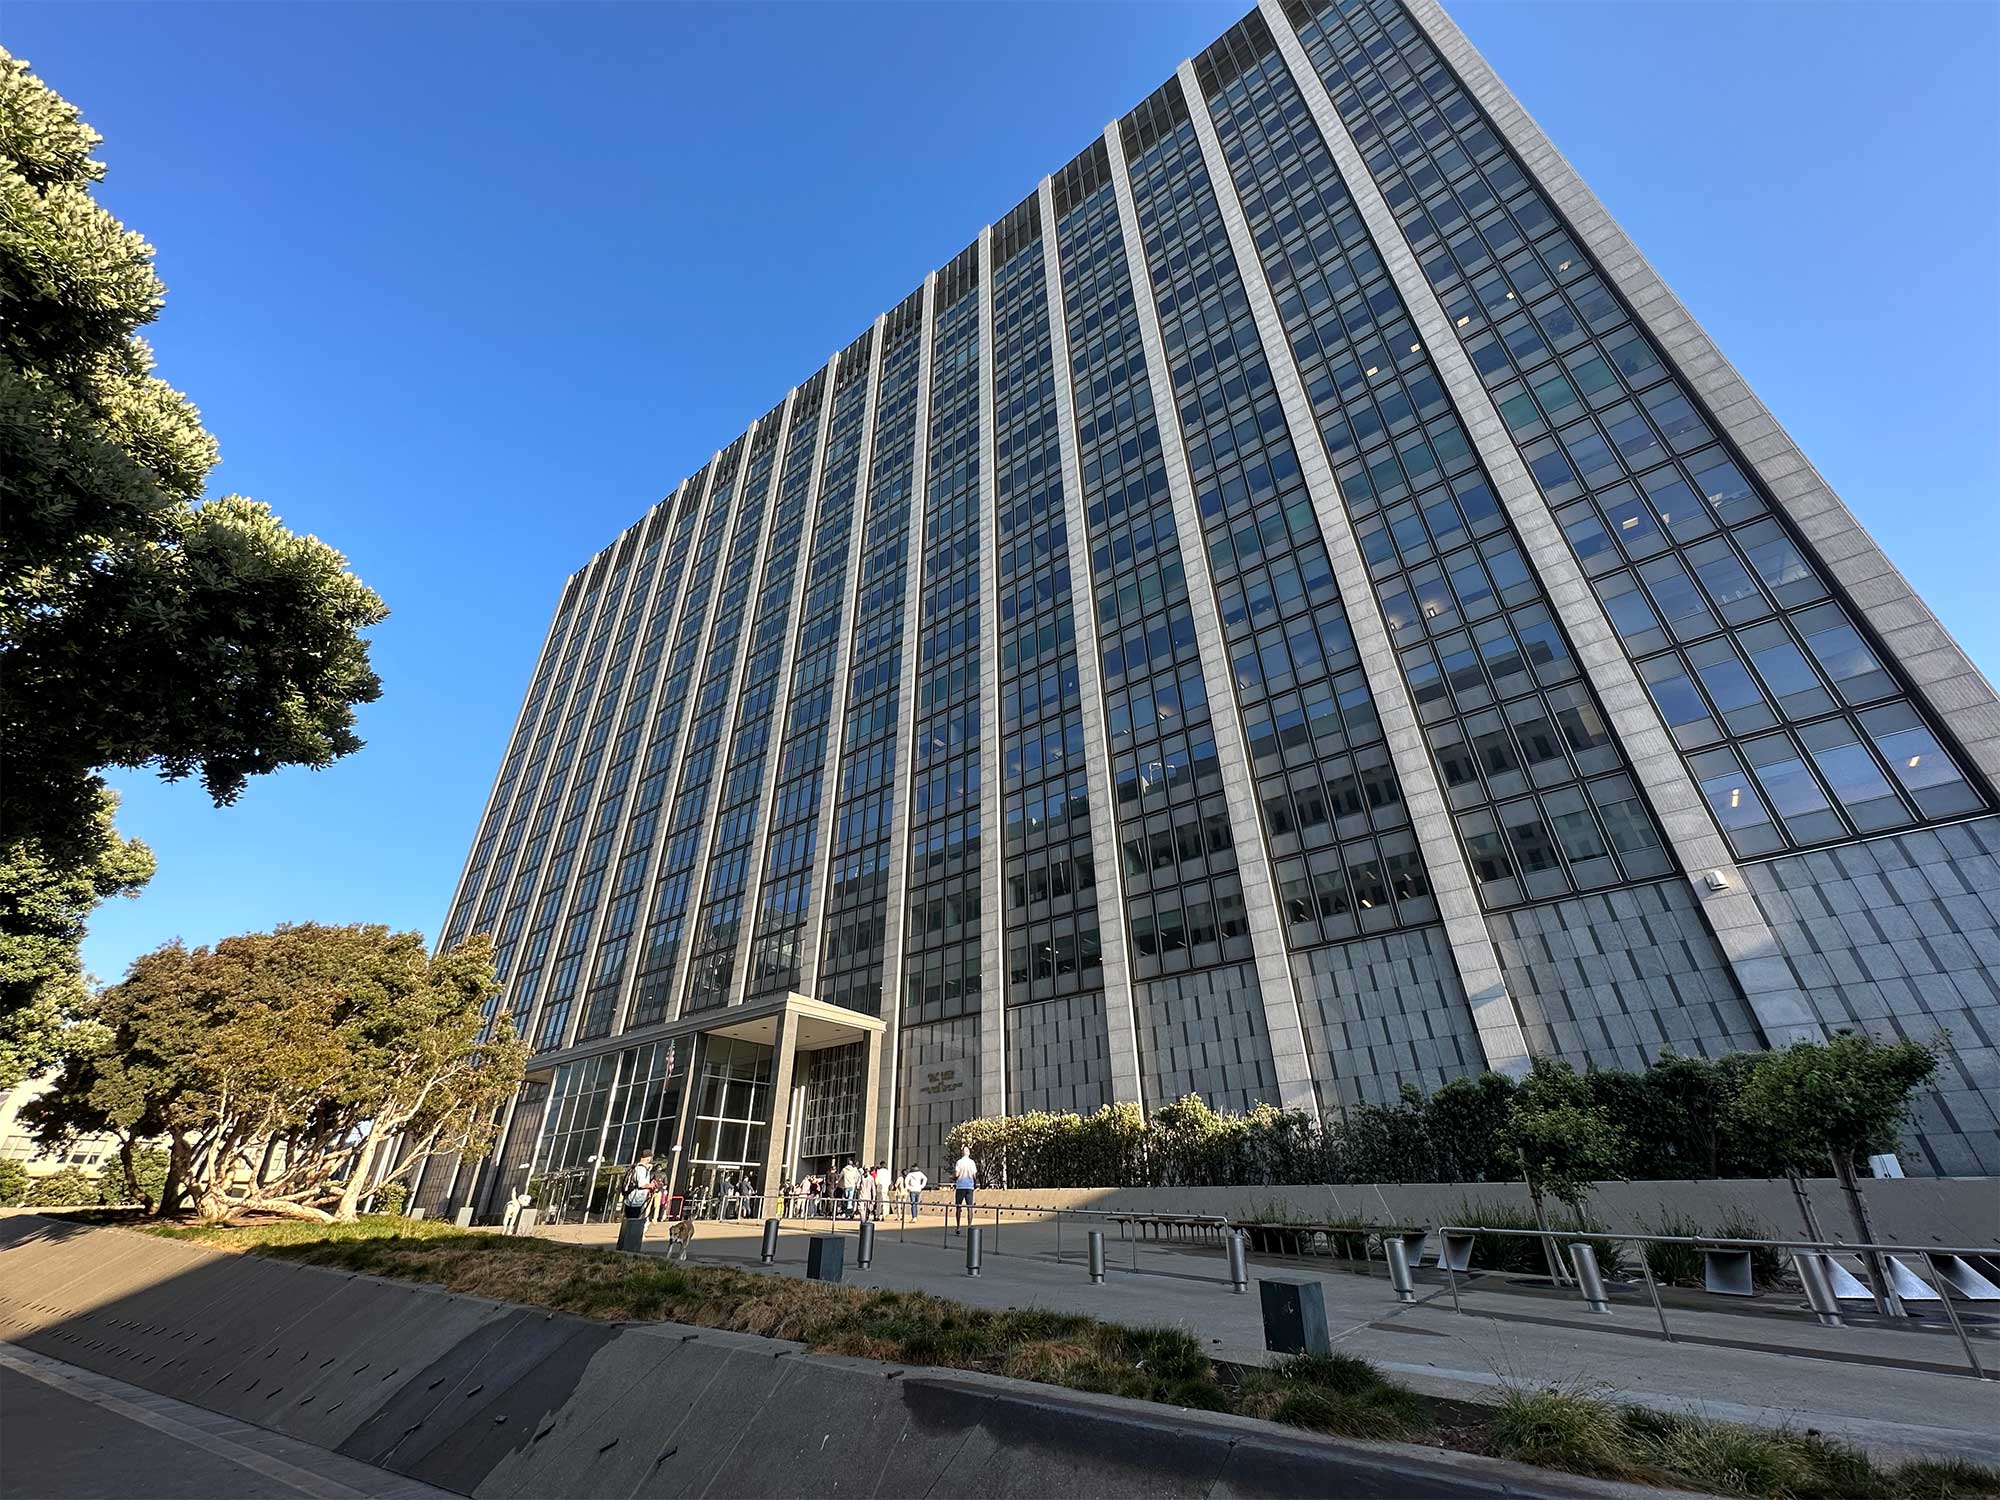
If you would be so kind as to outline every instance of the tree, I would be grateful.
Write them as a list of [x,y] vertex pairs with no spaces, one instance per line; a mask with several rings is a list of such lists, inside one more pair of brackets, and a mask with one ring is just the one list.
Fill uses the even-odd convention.
[[87,998],[78,950],[89,914],[103,899],[136,893],[154,873],[154,857],[142,842],[120,838],[113,824],[116,796],[100,789],[89,835],[74,842],[69,859],[54,859],[42,840],[10,834],[0,836],[0,1091],[56,1065],[62,1046],[78,1047],[85,1039],[63,1036],[64,1027]]
[[[1618,1175],[1625,1150],[1624,1138],[1592,1097],[1589,1084],[1566,1063],[1543,1058],[1536,1061],[1514,1095],[1511,1115],[1500,1134],[1501,1155],[1527,1184],[1537,1225],[1547,1228],[1546,1198],[1553,1197],[1565,1204],[1580,1221],[1583,1201],[1593,1182]],[[1552,1278],[1561,1282],[1565,1276],[1552,1239],[1544,1235],[1543,1244]]]
[[[249,777],[289,765],[324,766],[358,748],[353,708],[380,695],[361,631],[386,616],[382,603],[325,543],[288,532],[265,505],[236,496],[200,501],[219,452],[189,400],[158,377],[138,331],[157,316],[165,300],[150,246],[90,197],[104,167],[92,155],[101,137],[19,60],[0,49],[0,428],[0,823],[10,840],[0,865],[0,933],[16,936],[14,908],[34,905],[37,882],[95,887],[107,862],[129,868],[143,851],[109,834],[102,769],[155,766],[169,781],[196,774],[218,806],[234,801]],[[0,995],[24,1054],[47,1040],[75,992],[58,982]]]
[[1425,1100],[1425,1130],[1437,1162],[1436,1179],[1445,1182],[1485,1181],[1510,1170],[1502,1154],[1501,1134],[1512,1110],[1516,1084],[1504,1075],[1489,1071],[1476,1078],[1459,1078],[1448,1081]]
[[[1939,1059],[1934,1048],[1909,1040],[1885,1043],[1865,1035],[1842,1031],[1825,1043],[1798,1043],[1758,1059],[1737,1099],[1745,1125],[1768,1141],[1789,1174],[1804,1174],[1830,1161],[1865,1242],[1873,1242],[1876,1234],[1858,1183],[1858,1158],[1895,1149],[1899,1132],[1912,1116],[1916,1091],[1936,1074]],[[1878,1304],[1891,1311],[1897,1302],[1879,1257],[1869,1251],[1863,1256]]]
[[160,1202],[169,1211],[186,1193],[204,1219],[221,1222],[254,1210],[319,1220],[355,1216],[361,1194],[378,1185],[377,1166],[390,1142],[401,1139],[406,1148],[383,1180],[404,1179],[432,1154],[483,1151],[491,1142],[496,1111],[520,1083],[528,1049],[506,1027],[482,1042],[483,1004],[495,991],[490,941],[482,936],[436,959],[426,956],[421,935],[372,926],[331,927],[307,924],[224,940],[208,950],[170,944],[137,960],[125,981],[99,995],[90,1012],[111,1038],[99,1054],[74,1060],[50,1095],[33,1105],[36,1130],[111,1128],[127,1141],[162,1135],[169,1156]]

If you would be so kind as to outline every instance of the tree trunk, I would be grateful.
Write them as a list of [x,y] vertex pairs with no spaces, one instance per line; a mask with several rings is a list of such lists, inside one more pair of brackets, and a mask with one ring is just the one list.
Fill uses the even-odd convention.
[[380,1137],[379,1131],[371,1129],[369,1136],[343,1188],[335,1216],[337,1222],[348,1223],[355,1222],[359,1216],[359,1202],[373,1169]]
[[1548,1227],[1542,1193],[1524,1170],[1523,1181],[1530,1194],[1531,1206],[1537,1226],[1544,1231],[1541,1241],[1547,1265],[1553,1284],[1558,1287],[1566,1284],[1567,1279],[1563,1272],[1553,1236],[1547,1233]]
[[[1851,1155],[1833,1152],[1833,1161],[1837,1177],[1845,1194],[1862,1242],[1870,1245],[1875,1239],[1872,1223],[1858,1185],[1858,1177]],[[1887,1316],[1898,1317],[1906,1315],[1906,1311],[1892,1284],[1881,1256],[1872,1250],[1865,1250],[1862,1256],[1878,1311]]]
[[118,1156],[124,1176],[125,1189],[138,1197],[142,1206],[149,1214],[154,1206],[146,1201],[138,1186],[133,1160],[133,1147],[129,1137],[121,1135],[119,1139]]

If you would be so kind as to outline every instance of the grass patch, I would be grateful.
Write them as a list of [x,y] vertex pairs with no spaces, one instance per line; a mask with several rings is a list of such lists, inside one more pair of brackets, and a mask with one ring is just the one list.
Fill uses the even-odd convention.
[[354,1223],[325,1223],[295,1220],[276,1220],[233,1227],[219,1227],[197,1224],[150,1223],[138,1226],[148,1233],[225,1250],[250,1250],[278,1246],[390,1238],[422,1240],[438,1239],[467,1233],[440,1221],[415,1220],[393,1215],[363,1215]]
[[1272,1368],[1244,1372],[1237,1387],[1235,1409],[1244,1414],[1342,1437],[1404,1441],[1428,1432],[1434,1424],[1429,1405],[1413,1393],[1386,1380],[1371,1363],[1351,1356],[1300,1354]]
[[1608,1395],[1584,1389],[1514,1390],[1505,1395],[1488,1429],[1492,1452],[1523,1462],[1593,1476],[1674,1486],[1757,1500],[1985,1500],[2000,1495],[2000,1472],[1960,1461],[1920,1461],[1894,1466],[1879,1465],[1859,1450],[1813,1431],[1757,1429],[1713,1420],[1691,1413],[1664,1413],[1616,1404]]

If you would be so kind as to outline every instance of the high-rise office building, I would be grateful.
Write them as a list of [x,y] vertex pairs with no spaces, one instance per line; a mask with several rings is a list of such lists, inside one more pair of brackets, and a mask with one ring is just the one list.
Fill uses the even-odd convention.
[[529,1174],[582,1176],[652,1145],[688,1187],[725,1168],[772,1182],[854,1156],[941,1169],[949,1127],[968,1116],[1178,1098],[1327,1110],[1541,1057],[1617,1067],[1819,1038],[1843,1026],[1951,1043],[1917,1136],[1931,1171],[2000,1171],[2000,708],[1993,691],[1461,33],[1432,0],[1268,0],[987,229],[566,582],[442,936],[494,935],[508,1013],[538,1054],[490,1162],[433,1165],[418,1201],[490,1205]]

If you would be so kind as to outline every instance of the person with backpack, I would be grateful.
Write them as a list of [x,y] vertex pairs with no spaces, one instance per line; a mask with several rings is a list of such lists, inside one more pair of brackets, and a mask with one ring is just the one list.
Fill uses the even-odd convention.
[[627,1173],[622,1187],[624,1216],[628,1220],[640,1219],[646,1214],[654,1189],[653,1152],[643,1150]]

